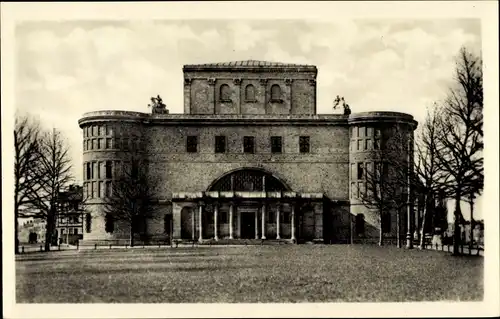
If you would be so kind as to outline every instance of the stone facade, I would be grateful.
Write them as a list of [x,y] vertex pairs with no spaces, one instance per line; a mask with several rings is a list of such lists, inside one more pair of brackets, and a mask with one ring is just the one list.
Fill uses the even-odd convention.
[[[352,170],[359,163],[371,162],[373,146],[381,136],[375,135],[378,130],[394,124],[413,134],[416,123],[410,115],[390,112],[375,112],[346,115],[330,114],[316,115],[316,67],[251,61],[218,64],[190,65],[184,66],[184,114],[151,114],[121,111],[98,111],[85,114],[79,123],[84,132],[84,152],[83,156],[84,188],[91,217],[91,227],[85,227],[84,239],[107,239],[126,238],[129,233],[126,226],[117,223],[112,232],[106,232],[101,200],[110,194],[112,183],[124,161],[124,154],[134,151],[139,153],[148,162],[148,173],[160,180],[156,192],[160,209],[155,217],[150,219],[147,228],[150,236],[190,240],[254,238],[267,239],[314,240],[331,243],[346,243],[358,237],[366,239],[378,237],[379,221],[356,198],[351,185],[358,183]],[[354,215],[365,214],[366,233],[353,234]],[[397,228],[393,225],[387,236],[394,237]]]

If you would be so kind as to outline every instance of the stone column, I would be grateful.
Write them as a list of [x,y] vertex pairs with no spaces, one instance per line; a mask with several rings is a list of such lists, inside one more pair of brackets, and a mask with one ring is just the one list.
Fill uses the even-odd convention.
[[266,233],[265,229],[266,225],[266,203],[262,204],[261,213],[262,211],[261,218],[261,226],[262,230],[261,235],[261,239],[265,240],[266,238],[265,233]]
[[234,204],[232,203],[230,203],[229,210],[229,239],[233,239],[233,220]]
[[279,203],[276,207],[276,239],[280,239],[280,205]]
[[196,218],[195,213],[196,215],[194,207],[191,211],[192,219],[192,240],[194,241],[196,237],[195,237],[196,235],[196,231],[195,216]]
[[291,208],[291,239],[292,241],[296,240],[295,233],[295,203],[292,203]]
[[260,84],[262,88],[264,94],[263,95],[263,105],[265,113],[267,113],[267,84],[268,80],[266,79],[260,79]]
[[258,232],[258,210],[256,210],[255,213],[255,239],[259,239]]
[[285,80],[286,87],[285,96],[285,101],[287,105],[288,103],[289,109],[289,113],[291,114],[293,113],[292,106],[292,84],[293,80],[289,78],[288,78],[286,79]]
[[214,207],[214,238],[217,242],[218,240],[218,204],[215,204]]
[[202,231],[202,221],[203,209],[203,205],[201,202],[199,205],[199,242],[202,242],[203,238]]

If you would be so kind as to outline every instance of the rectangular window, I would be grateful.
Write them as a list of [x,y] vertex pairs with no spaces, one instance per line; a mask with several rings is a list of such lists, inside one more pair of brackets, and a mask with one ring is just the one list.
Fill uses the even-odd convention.
[[112,149],[112,140],[111,138],[107,138],[106,141],[106,149]]
[[106,181],[105,184],[105,189],[104,196],[107,197],[111,196],[111,181]]
[[365,142],[366,142],[365,147],[366,150],[371,150],[373,149],[372,144],[372,139],[366,139]]
[[364,163],[358,163],[357,166],[357,179],[360,180],[364,178]]
[[99,128],[99,135],[101,136],[105,135],[106,130],[106,126],[105,125],[101,125]]
[[274,153],[282,153],[282,137],[280,136],[272,136],[271,139],[271,152]]
[[253,136],[244,136],[243,143],[244,149],[244,153],[249,153],[253,154],[255,150],[255,140]]
[[106,178],[112,178],[112,161],[106,161],[105,166]]
[[358,150],[363,150],[363,140],[358,140],[357,143],[357,150],[360,151]]
[[96,198],[97,192],[97,186],[96,182],[92,182],[92,198]]
[[364,137],[364,133],[365,127],[358,127],[358,137]]
[[91,163],[86,163],[86,179],[88,180],[92,178],[91,171]]
[[310,137],[308,136],[300,136],[299,139],[299,149],[300,153],[309,153],[310,151]]
[[123,150],[128,151],[129,149],[129,138],[123,138]]
[[102,162],[99,162],[98,165],[97,178],[100,179],[104,177],[104,164],[106,163]]
[[92,142],[92,149],[98,149],[97,139],[93,139]]
[[89,138],[86,142],[87,144],[87,148],[86,146],[87,150],[91,150],[92,146],[92,144],[90,143],[92,143],[90,139]]
[[94,125],[95,126],[92,126],[93,131],[92,134],[93,136],[97,136],[98,134],[98,126]]
[[85,140],[83,142],[83,151],[86,151],[86,148],[87,144]]
[[225,153],[226,151],[226,137],[224,136],[216,136],[215,139],[215,152],[218,153]]
[[97,162],[92,162],[92,167],[91,178],[93,179],[97,177]]
[[113,132],[113,129],[111,125],[106,125],[106,134],[107,136],[111,136]]
[[186,149],[188,153],[194,153],[198,151],[198,137],[196,136],[187,136],[186,145]]
[[367,132],[366,136],[369,137],[373,137],[373,131],[374,131],[373,127],[367,127]]
[[358,182],[358,192],[357,196],[358,198],[362,198],[363,195],[364,197],[364,183],[362,182]]
[[100,181],[98,182],[97,197],[100,198],[104,195],[104,185],[102,181]]

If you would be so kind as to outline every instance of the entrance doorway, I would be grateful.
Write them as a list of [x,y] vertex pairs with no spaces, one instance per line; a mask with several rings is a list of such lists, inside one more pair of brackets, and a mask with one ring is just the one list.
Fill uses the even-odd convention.
[[241,231],[240,235],[242,239],[254,239],[255,237],[255,212],[241,212],[240,215],[240,226]]

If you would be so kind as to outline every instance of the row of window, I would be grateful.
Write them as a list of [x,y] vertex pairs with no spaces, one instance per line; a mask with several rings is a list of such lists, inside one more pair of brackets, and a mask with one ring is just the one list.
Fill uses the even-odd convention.
[[107,149],[122,150],[126,151],[131,150],[135,150],[144,151],[146,146],[142,138],[134,138],[122,137],[124,138],[116,137],[111,137],[107,138],[99,138],[85,139],[83,142],[83,151],[94,150],[102,150]]
[[81,222],[80,217],[81,216],[75,215],[71,216],[59,216],[59,224],[76,224]]
[[[229,223],[229,211],[218,211],[218,224],[225,224]],[[291,212],[283,211],[280,214],[280,223],[287,224],[291,224]],[[276,223],[276,211],[268,210],[266,216],[266,222],[272,224]],[[204,224],[214,224],[214,213],[208,213],[203,215]]]
[[84,190],[86,198],[103,198],[111,196],[112,192],[112,182],[110,181],[94,181],[92,182],[84,182]]
[[380,128],[370,127],[359,126],[357,127],[351,127],[351,137],[354,138],[367,138],[371,137],[380,138],[382,134],[382,133]]
[[84,163],[84,180],[101,179],[109,179],[113,178],[113,161],[107,160],[109,161],[100,161],[88,162]]
[[[380,176],[380,173],[387,174],[388,170],[388,162],[361,162],[357,163],[351,163],[351,180],[365,180],[365,178],[371,178],[376,176]],[[374,171],[376,175],[373,175]],[[374,170],[375,167],[375,171]]]
[[[283,137],[279,136],[270,136],[271,148],[271,153],[283,153]],[[243,152],[251,154],[255,153],[255,136],[243,136]],[[227,140],[226,136],[215,136],[215,153],[223,153],[227,152]],[[198,136],[187,136],[186,143],[186,151],[189,153],[194,153],[198,152]],[[299,153],[310,153],[310,136],[299,136]]]
[[[219,98],[221,102],[231,102],[231,91],[230,86],[226,84],[222,84],[219,89]],[[256,102],[256,90],[253,84],[248,84],[244,90],[245,93],[244,98],[245,102]],[[275,84],[271,86],[271,102],[278,102],[282,101],[282,90],[279,84]]]
[[374,150],[378,150],[383,148],[381,128],[367,127],[359,126],[361,127],[351,127],[351,151]]

